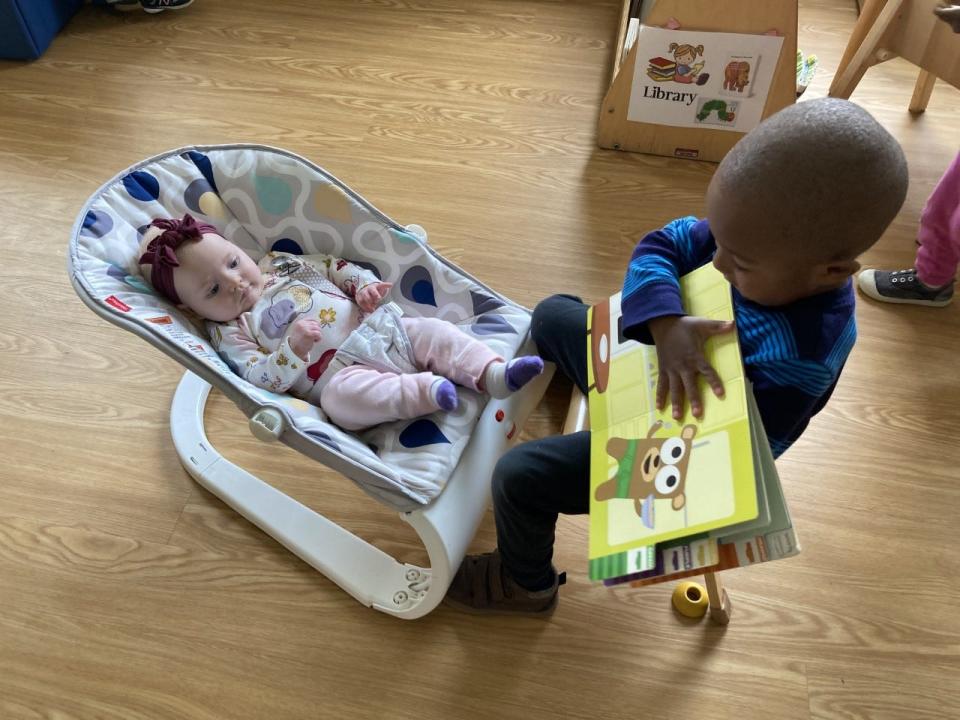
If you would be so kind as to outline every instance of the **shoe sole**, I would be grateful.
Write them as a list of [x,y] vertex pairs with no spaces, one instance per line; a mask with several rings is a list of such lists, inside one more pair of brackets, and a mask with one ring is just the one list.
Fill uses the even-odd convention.
[[547,607],[538,611],[523,610],[489,609],[477,608],[446,597],[442,601],[443,604],[462,612],[473,615],[525,616],[532,617],[548,617],[552,615],[556,609],[559,599],[559,594],[555,596]]

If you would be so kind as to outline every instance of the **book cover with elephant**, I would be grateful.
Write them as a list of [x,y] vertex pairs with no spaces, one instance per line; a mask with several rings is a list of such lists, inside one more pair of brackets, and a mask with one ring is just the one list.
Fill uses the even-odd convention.
[[[703,385],[703,419],[698,421],[689,412],[677,422],[668,411],[656,411],[657,357],[656,348],[623,338],[619,294],[591,308],[588,330],[589,413],[592,432],[589,549],[591,579],[605,579],[638,571],[637,558],[656,544],[755,520],[760,513],[746,385],[736,333],[711,338],[706,345],[706,355],[724,382],[725,398],[717,398]],[[710,264],[681,278],[681,292],[687,313],[719,320],[732,320],[733,308],[729,284]]]
[[761,35],[661,28],[637,25],[634,42],[637,46],[627,117],[631,121],[680,127],[716,129],[746,133],[760,123],[784,40],[780,34]]

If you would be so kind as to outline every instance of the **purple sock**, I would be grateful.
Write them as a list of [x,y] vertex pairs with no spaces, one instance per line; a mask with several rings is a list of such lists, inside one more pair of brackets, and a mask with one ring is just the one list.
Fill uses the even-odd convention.
[[459,404],[458,398],[455,385],[450,381],[446,379],[442,379],[436,383],[432,389],[433,395],[438,408],[444,411],[449,412],[456,410]]
[[513,360],[508,363],[505,371],[506,384],[510,391],[517,391],[534,378],[538,376],[543,372],[544,364],[541,358],[537,356],[522,356]]

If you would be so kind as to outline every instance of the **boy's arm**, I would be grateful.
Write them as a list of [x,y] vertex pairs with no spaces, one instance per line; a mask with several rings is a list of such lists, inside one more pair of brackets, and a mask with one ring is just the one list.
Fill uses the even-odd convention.
[[648,322],[656,317],[685,315],[680,295],[679,278],[709,261],[716,249],[707,223],[692,217],[684,217],[673,221],[664,227],[645,236],[635,249],[628,266],[623,286],[621,304],[625,337],[649,344],[654,342]]
[[308,362],[304,361],[295,354],[287,337],[274,353],[261,347],[239,327],[234,325],[215,325],[211,332],[211,342],[232,369],[245,380],[258,387],[275,392],[285,392],[303,375],[307,368]]
[[696,317],[686,317],[680,294],[679,278],[709,261],[716,249],[707,223],[691,216],[675,220],[663,228],[647,235],[637,246],[628,267],[621,301],[624,335],[629,338],[656,345],[659,365],[656,406],[663,410],[669,394],[674,419],[682,417],[685,398],[689,398],[692,414],[700,419],[703,411],[698,376],[702,375],[718,398],[724,395],[722,381],[704,356],[703,345],[713,335],[733,331],[733,324]]

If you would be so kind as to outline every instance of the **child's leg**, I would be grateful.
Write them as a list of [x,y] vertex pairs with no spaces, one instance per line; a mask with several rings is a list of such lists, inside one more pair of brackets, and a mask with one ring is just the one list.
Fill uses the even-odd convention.
[[536,591],[551,587],[557,577],[552,562],[556,523],[559,513],[571,515],[588,513],[589,507],[590,431],[582,431],[569,435],[548,437],[519,445],[501,458],[493,474],[492,489],[498,546],[506,573],[526,590]]
[[589,510],[590,431],[585,431],[569,435],[549,437],[520,445],[505,454],[498,463],[493,473],[493,499],[499,549],[492,553],[466,556],[447,592],[445,600],[450,605],[471,612],[547,615],[556,606],[558,586],[564,581],[557,574],[552,564],[557,513],[582,514]]
[[461,385],[489,393],[492,397],[505,398],[543,372],[543,361],[537,357],[524,357],[516,358],[507,363],[488,346],[464,333],[451,323],[436,319],[422,318],[403,318],[401,322],[411,342],[415,361],[421,367],[448,378]]
[[865,294],[874,299],[886,302],[915,304],[938,307],[951,303],[954,294],[955,278],[960,260],[960,154],[958,154],[937,185],[922,213],[918,238],[919,247],[914,268],[893,271],[874,269],[865,270],[858,275],[858,285]]
[[491,362],[504,360],[487,345],[467,335],[451,323],[434,318],[404,318],[400,321],[411,342],[415,361],[419,367],[449,379],[460,385],[479,390],[484,371]]
[[[557,514],[585,514],[589,509],[590,432],[585,431],[569,435],[549,437],[519,445],[504,455],[493,470],[492,489],[498,548],[494,553],[466,556],[447,594],[447,603],[472,612],[547,614],[555,606],[558,586],[561,582],[552,564]],[[573,296],[556,295],[542,301],[533,312],[531,334],[543,358],[552,362],[583,391],[587,392],[586,333],[587,306]]]
[[960,154],[958,154],[939,182],[928,200],[921,217],[918,239],[920,245],[916,261],[917,274],[920,281],[929,287],[940,287],[954,280],[960,260]]
[[560,371],[570,379],[586,395],[588,386],[587,375],[587,346],[586,335],[588,306],[575,296],[567,295],[554,295],[544,300],[534,308],[531,325],[531,335],[543,359],[555,363]]
[[386,422],[417,417],[435,412],[440,406],[436,392],[445,381],[432,373],[402,374],[384,372],[359,364],[345,368],[335,374],[321,392],[320,404],[323,410],[335,424],[347,430],[365,429]]

